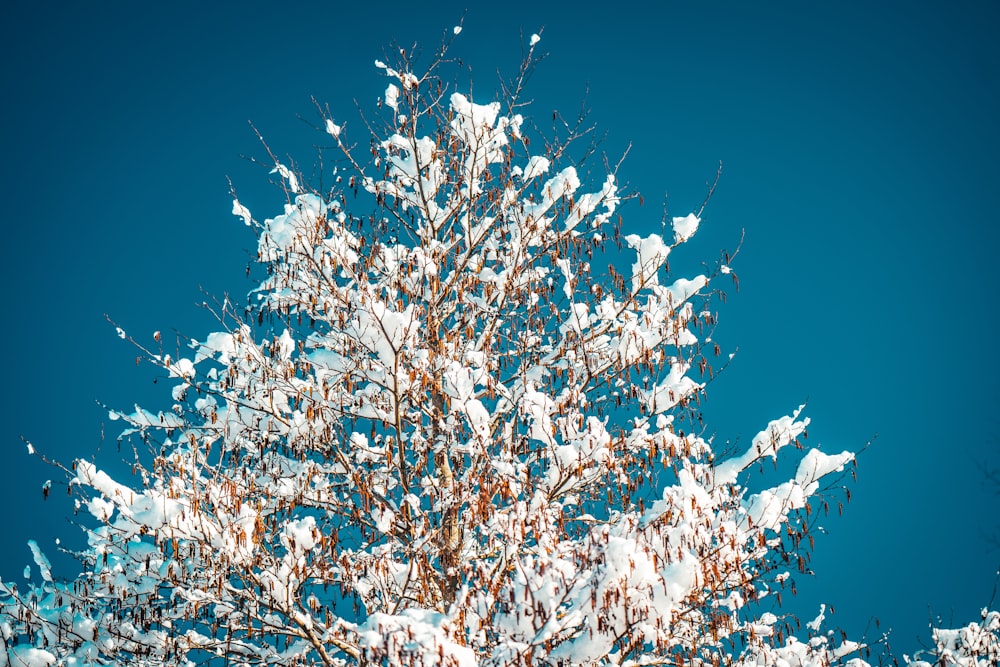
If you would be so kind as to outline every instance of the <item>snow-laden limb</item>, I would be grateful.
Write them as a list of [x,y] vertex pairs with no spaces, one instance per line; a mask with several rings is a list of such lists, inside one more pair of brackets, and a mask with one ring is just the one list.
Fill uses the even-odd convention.
[[[861,646],[820,636],[788,637],[769,607],[791,583],[788,569],[805,571],[810,521],[826,480],[854,462],[852,453],[799,452],[807,423],[798,411],[769,423],[743,453],[724,461],[698,423],[697,404],[711,375],[703,338],[714,324],[714,274],[671,276],[666,262],[703,224],[694,214],[672,218],[672,242],[657,235],[622,234],[617,174],[589,175],[569,160],[574,132],[561,145],[531,137],[514,84],[508,97],[484,100],[439,80],[444,55],[421,75],[408,60],[378,66],[389,79],[381,105],[383,125],[357,154],[345,142],[346,129],[326,117],[322,127],[343,153],[329,192],[310,191],[295,171],[276,163],[290,200],[259,224],[237,200],[232,211],[256,229],[264,277],[247,312],[220,311],[220,326],[176,358],[143,350],[173,385],[169,409],[111,411],[146,456],[136,461],[134,478],[118,480],[87,459],[75,462],[70,488],[89,527],[80,576],[60,581],[37,544],[29,545],[40,580],[0,585],[1,664],[27,664],[470,665],[851,664]],[[754,478],[754,461],[796,456],[796,475],[770,487]]]
[[806,406],[802,405],[792,415],[771,421],[766,428],[754,437],[750,448],[740,456],[730,458],[716,466],[716,478],[719,484],[727,484],[735,482],[739,473],[745,470],[756,461],[766,457],[776,459],[778,452],[784,447],[796,441],[805,431],[809,423],[809,419],[797,419]]
[[239,200],[234,198],[233,205],[232,214],[241,217],[248,227],[252,225],[253,220],[252,215],[248,208],[239,202]]
[[675,243],[683,243],[690,239],[696,232],[701,222],[699,217],[693,213],[683,217],[674,217],[672,221],[672,225],[675,237]]
[[35,540],[29,540],[28,545],[32,553],[33,559],[43,580],[47,582],[52,582],[51,569],[51,564],[48,559],[39,547]]
[[934,628],[932,632],[934,647],[928,650],[919,652],[912,660],[904,655],[906,664],[910,667],[932,667],[936,665],[953,665],[957,667],[991,667],[1000,664],[1000,612],[983,609],[980,622],[972,622],[962,628],[952,629]]

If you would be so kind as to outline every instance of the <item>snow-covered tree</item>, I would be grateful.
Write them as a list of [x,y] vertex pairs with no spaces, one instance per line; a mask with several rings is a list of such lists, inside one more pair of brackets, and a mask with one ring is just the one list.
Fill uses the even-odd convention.
[[[772,422],[735,454],[716,452],[696,412],[720,349],[711,342],[717,281],[732,278],[728,255],[700,275],[670,278],[667,259],[699,230],[702,210],[669,219],[664,233],[641,236],[624,230],[616,166],[587,173],[586,127],[555,118],[551,133],[541,132],[521,94],[537,58],[534,35],[519,71],[486,101],[449,79],[445,47],[422,71],[403,50],[392,64],[375,63],[388,82],[375,121],[350,124],[323,114],[334,163],[329,190],[310,189],[292,168],[274,161],[289,200],[280,214],[261,222],[236,199],[232,211],[258,230],[258,258],[267,273],[245,311],[224,302],[217,311],[220,328],[174,356],[118,330],[173,380],[172,408],[112,413],[139,451],[131,480],[118,482],[85,458],[72,463],[69,482],[79,509],[92,517],[78,577],[60,581],[36,543],[30,543],[38,575],[26,584],[0,583],[0,665],[478,665],[827,664],[858,660],[864,646],[821,632],[822,614],[796,639],[779,605],[793,572],[806,570],[812,521],[827,509],[822,480],[854,464],[854,454],[802,450],[808,420],[796,409]],[[798,456],[793,475],[774,486],[753,481],[756,462]],[[996,616],[982,625],[995,652]]]

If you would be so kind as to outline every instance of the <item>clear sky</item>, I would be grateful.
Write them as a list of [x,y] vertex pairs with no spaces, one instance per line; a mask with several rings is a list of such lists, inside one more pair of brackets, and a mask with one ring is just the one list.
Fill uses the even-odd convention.
[[116,408],[168,408],[169,393],[116,336],[104,312],[140,339],[159,330],[203,338],[215,326],[198,304],[208,295],[242,297],[251,286],[244,273],[256,240],[231,210],[226,176],[257,215],[280,211],[282,193],[266,185],[266,170],[240,156],[265,156],[247,122],[251,120],[276,152],[311,166],[320,136],[297,117],[317,121],[311,95],[359,128],[353,100],[368,108],[386,85],[372,63],[392,40],[434,46],[470,5],[454,52],[472,67],[479,96],[493,90],[496,68],[511,72],[521,56],[521,38],[544,27],[542,46],[551,54],[530,82],[535,114],[575,113],[587,88],[592,119],[608,132],[607,153],[633,148],[619,175],[647,201],[624,209],[627,230],[645,234],[658,230],[664,194],[673,216],[697,209],[721,159],[725,171],[697,240],[683,249],[690,260],[712,259],[747,235],[737,262],[741,291],[730,295],[716,339],[737,358],[710,390],[706,416],[719,442],[750,435],[807,400],[811,440],[834,452],[875,443],[863,453],[846,515],[827,520],[812,563],[815,578],[798,577],[799,596],[785,604],[809,621],[822,601],[836,606],[834,621],[856,636],[877,616],[900,652],[916,650],[932,615],[963,624],[990,600],[1000,551],[1000,497],[983,483],[977,460],[1000,465],[998,301],[993,273],[1000,241],[1000,45],[996,2],[543,3],[314,3],[274,3],[3,3],[0,7],[0,126],[4,307],[0,343],[6,376],[0,408],[0,504],[6,508],[0,576],[15,580],[31,557],[24,541],[34,537],[51,553],[54,537],[78,544],[63,486],[43,505],[41,484],[62,474],[27,456],[21,434],[53,458],[93,455],[115,470],[115,433],[96,401]]

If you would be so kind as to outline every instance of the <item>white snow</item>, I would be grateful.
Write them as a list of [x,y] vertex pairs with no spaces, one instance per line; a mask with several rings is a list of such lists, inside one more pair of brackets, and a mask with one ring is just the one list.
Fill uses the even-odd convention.
[[546,158],[542,156],[532,156],[523,170],[521,178],[525,181],[529,181],[537,176],[545,174],[550,168],[550,161]]
[[309,515],[297,521],[290,521],[283,526],[282,542],[287,550],[297,556],[313,549],[317,542],[317,528],[314,516]]
[[854,460],[854,456],[852,452],[845,451],[835,455],[828,455],[816,449],[811,449],[803,458],[799,464],[795,479],[796,483],[802,486],[807,494],[811,495],[818,489],[818,479],[834,472],[842,471],[847,463]]
[[395,520],[395,512],[389,508],[378,506],[373,513],[376,528],[382,533],[390,533],[391,535]]
[[692,213],[684,217],[674,217],[672,221],[672,226],[674,231],[675,243],[683,243],[690,239],[697,231],[701,220],[694,214]]
[[289,189],[292,193],[298,193],[301,191],[297,177],[288,167],[280,163],[276,163],[275,168],[269,173],[279,173],[287,182]]
[[399,88],[390,82],[387,87],[384,94],[384,100],[386,105],[394,110],[398,110],[398,104]]
[[252,217],[251,213],[247,207],[240,203],[238,199],[234,198],[233,201],[233,205],[232,214],[241,217],[247,226],[251,226],[252,222]]
[[670,253],[670,247],[666,245],[658,234],[652,234],[644,238],[634,234],[625,236],[626,244],[637,251],[637,260],[632,266],[632,288],[634,292],[642,286],[648,286],[658,285],[658,272]]
[[466,401],[464,406],[469,422],[472,427],[475,434],[482,440],[486,440],[489,436],[490,416],[489,412],[479,399],[473,398]]
[[[216,332],[209,334],[204,343],[200,345],[196,354],[194,362],[196,364],[205,359],[216,357],[220,364],[227,365],[230,363],[232,355],[236,354],[237,346],[235,337],[232,333],[224,332]],[[245,330],[244,335],[249,333]]]
[[39,569],[41,575],[43,580],[51,582],[52,581],[51,570],[51,565],[48,559],[39,547],[35,540],[29,540],[28,545],[32,553],[33,559]]
[[13,646],[6,649],[10,655],[10,661],[9,663],[11,667],[50,667],[57,662],[57,657],[52,653],[47,650],[22,645],[20,646]]
[[650,414],[657,415],[671,409],[704,386],[687,376],[689,364],[679,361],[671,365],[669,372],[662,382],[656,385],[654,389],[646,394],[645,401]]
[[811,621],[806,624],[807,627],[814,632],[819,632],[822,625],[825,619],[826,604],[821,604],[818,615]]

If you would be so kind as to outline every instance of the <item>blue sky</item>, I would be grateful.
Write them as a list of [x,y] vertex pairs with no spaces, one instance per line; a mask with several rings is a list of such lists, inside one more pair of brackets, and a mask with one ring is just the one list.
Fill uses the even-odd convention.
[[[615,156],[633,144],[620,176],[647,201],[624,209],[628,231],[657,231],[664,194],[671,214],[683,215],[699,205],[721,159],[725,170],[698,239],[685,249],[690,261],[713,259],[747,234],[736,268],[742,289],[730,295],[716,339],[737,358],[710,390],[706,415],[720,442],[750,435],[807,400],[811,441],[832,450],[857,449],[879,434],[862,457],[846,515],[827,520],[813,560],[814,579],[798,578],[799,595],[787,607],[811,620],[820,601],[836,605],[835,621],[857,636],[877,616],[901,652],[916,649],[932,614],[965,623],[989,600],[1000,555],[988,537],[1000,534],[1000,497],[984,485],[976,461],[1000,463],[997,326],[1000,312],[992,270],[999,245],[1000,59],[996,4],[983,2],[701,3],[508,3],[471,4],[454,52],[472,67],[480,95],[493,89],[497,67],[510,72],[520,59],[521,38],[544,27],[542,45],[550,54],[530,83],[537,116],[576,111],[586,89],[593,120],[609,133],[605,150]],[[5,2],[0,15],[3,224],[7,254],[0,268],[8,301],[0,336],[7,376],[0,405],[0,501],[7,517],[0,576],[16,579],[31,556],[23,543],[32,536],[51,551],[53,537],[78,535],[65,494],[41,502],[41,484],[61,474],[26,455],[22,433],[53,458],[97,455],[102,462],[116,461],[114,433],[97,401],[115,407],[167,407],[170,396],[103,319],[106,312],[139,338],[158,330],[202,337],[215,327],[198,302],[229,292],[240,299],[251,286],[244,274],[255,238],[231,212],[227,175],[254,212],[280,211],[281,193],[267,186],[266,170],[240,157],[265,155],[246,121],[251,120],[275,150],[310,166],[319,136],[296,116],[316,121],[312,95],[347,121],[375,100],[386,84],[372,65],[390,42],[435,44],[462,15],[467,3],[294,3],[293,7],[259,3],[183,3],[154,7],[112,2],[53,6]]]

